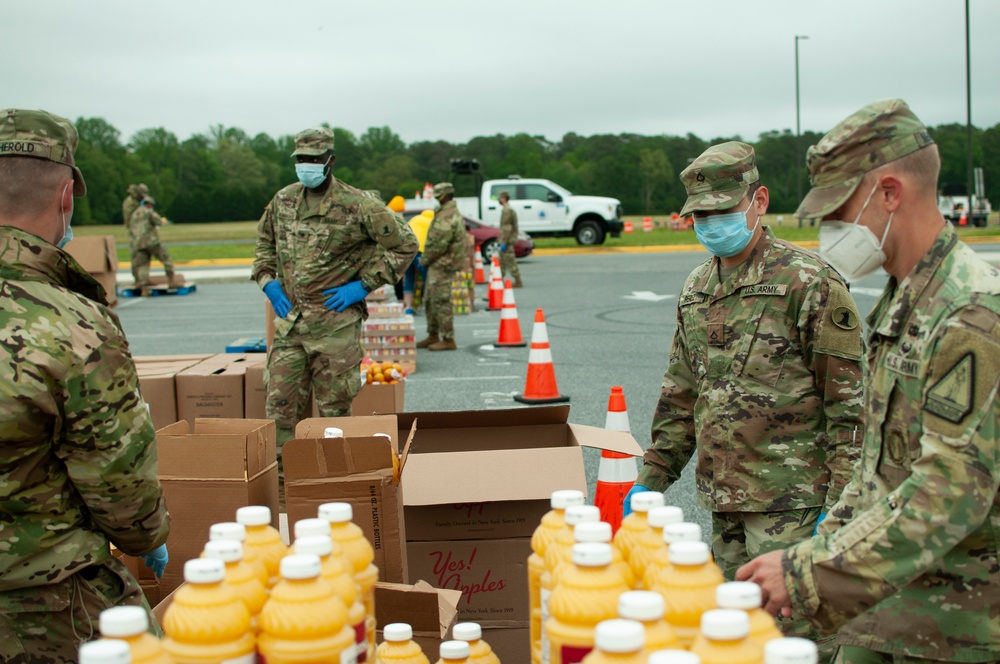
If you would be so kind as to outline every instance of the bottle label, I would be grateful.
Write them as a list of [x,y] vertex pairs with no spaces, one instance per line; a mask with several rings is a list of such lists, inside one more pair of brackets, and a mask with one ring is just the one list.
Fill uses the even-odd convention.
[[363,620],[353,626],[355,637],[355,661],[359,664],[364,664],[367,660],[368,641],[366,630],[366,621]]
[[583,660],[585,656],[591,652],[592,647],[572,646],[567,645],[561,647],[561,664],[580,664]]
[[234,658],[223,660],[220,664],[257,664],[257,655],[254,653],[249,653],[249,654]]
[[340,654],[339,664],[356,664],[357,660],[355,650],[353,647],[346,647]]

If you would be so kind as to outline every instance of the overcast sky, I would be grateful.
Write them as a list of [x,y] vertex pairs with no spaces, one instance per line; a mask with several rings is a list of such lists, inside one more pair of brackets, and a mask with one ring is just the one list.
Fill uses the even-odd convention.
[[[184,139],[218,124],[278,137],[324,122],[362,134],[368,127],[388,125],[407,142],[440,139],[461,143],[475,136],[524,132],[557,140],[567,133],[695,134],[706,139],[737,134],[751,141],[768,129],[795,129],[795,34],[810,37],[799,43],[802,129],[823,131],[868,102],[889,97],[903,97],[926,124],[966,123],[965,8],[964,0],[507,0],[502,2],[373,0],[221,1],[1,0],[0,79],[4,106],[43,108],[70,118],[101,116],[121,131],[124,142],[142,128],[164,127]],[[973,124],[984,128],[1000,123],[1000,0],[971,0]]]

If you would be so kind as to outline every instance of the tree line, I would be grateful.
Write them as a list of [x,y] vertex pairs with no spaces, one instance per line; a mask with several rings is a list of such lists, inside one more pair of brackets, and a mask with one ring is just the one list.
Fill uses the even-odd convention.
[[[337,155],[335,176],[359,188],[379,191],[385,201],[398,194],[408,198],[423,190],[424,183],[452,179],[460,196],[476,195],[474,179],[449,173],[451,158],[478,159],[484,178],[502,178],[510,174],[551,179],[574,193],[610,196],[621,200],[625,214],[666,214],[680,209],[686,196],[677,174],[710,145],[740,137],[718,137],[707,141],[692,134],[647,136],[627,133],[584,136],[569,132],[556,142],[529,134],[482,136],[455,145],[446,141],[418,141],[408,145],[388,127],[372,127],[359,136],[342,128],[333,128]],[[76,124],[81,139],[75,160],[87,179],[88,196],[77,201],[75,224],[122,224],[121,202],[130,183],[145,182],[157,201],[157,210],[175,222],[202,222],[256,220],[277,189],[296,181],[293,162],[294,136],[272,137],[263,132],[252,137],[239,128],[218,125],[182,141],[165,127],[142,129],[124,143],[118,130],[102,118],[79,118]],[[796,176],[801,177],[802,192],[808,191],[808,179],[803,165],[805,150],[821,138],[821,133],[804,132],[798,152],[794,133],[786,130],[765,132],[754,141],[746,139],[756,150],[762,182],[770,191],[772,212],[792,213],[798,204]],[[941,183],[966,182],[966,127],[960,124],[947,124],[929,129],[942,155]],[[973,130],[973,162],[984,169],[987,196],[996,208],[1000,205],[1000,126]]]

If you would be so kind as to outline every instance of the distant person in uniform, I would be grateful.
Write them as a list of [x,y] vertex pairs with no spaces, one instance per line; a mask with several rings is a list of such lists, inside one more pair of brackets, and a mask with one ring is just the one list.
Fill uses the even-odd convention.
[[135,286],[139,289],[142,296],[149,296],[152,284],[149,275],[151,262],[154,257],[163,264],[170,288],[183,285],[184,280],[176,274],[172,259],[159,237],[158,228],[167,223],[165,219],[154,211],[156,201],[152,196],[146,195],[132,214],[128,224],[130,237],[131,268],[135,281]]
[[127,195],[122,204],[123,224],[128,227],[133,213],[138,207],[140,203],[148,194],[148,187],[144,184],[130,184],[127,189]]
[[1000,662],[1000,392],[1000,273],[963,244],[938,210],[936,196],[941,163],[938,149],[926,128],[901,99],[872,103],[843,120],[808,150],[807,161],[813,186],[795,213],[801,219],[820,219],[820,252],[850,280],[858,280],[882,266],[891,277],[868,319],[869,336],[864,417],[866,424],[861,457],[850,482],[816,536],[786,550],[767,553],[740,570],[738,577],[760,583],[767,609],[805,618],[824,632],[838,632],[837,663],[920,662]]
[[73,159],[79,136],[69,121],[41,110],[0,109],[0,352],[0,532],[0,661],[10,663],[75,663],[81,643],[98,637],[99,614],[110,606],[135,605],[150,610],[139,585],[122,562],[112,556],[108,542],[127,554],[141,555],[160,577],[166,565],[169,518],[158,478],[154,428],[143,399],[126,338],[102,288],[62,247],[72,238],[71,220],[75,197],[87,194],[84,179]]
[[516,212],[509,205],[510,193],[502,190],[498,196],[498,202],[503,206],[500,221],[500,252],[501,268],[504,275],[513,279],[512,288],[519,288],[523,286],[516,258],[515,245],[518,240],[518,220]]
[[351,415],[351,402],[360,390],[360,363],[366,352],[361,343],[362,324],[368,313],[364,298],[375,288],[398,281],[417,252],[417,240],[404,221],[375,195],[337,180],[331,173],[335,161],[333,132],[325,126],[301,131],[295,138],[294,157],[298,182],[279,190],[267,207],[259,221],[253,277],[269,299],[276,314],[276,334],[268,353],[266,375],[266,417],[276,421],[280,476],[284,479],[279,450],[293,436],[295,424],[310,415],[312,392],[322,418]]
[[454,200],[454,186],[447,181],[434,185],[433,194],[440,205],[428,229],[424,249],[419,264],[428,270],[424,296],[427,310],[427,337],[416,344],[417,348],[426,348],[432,351],[449,351],[457,348],[454,336],[452,284],[455,273],[463,268],[465,260],[465,241],[466,232],[464,220]]
[[[768,207],[768,191],[760,182],[753,147],[742,142],[732,141],[710,147],[680,174],[689,195],[680,215],[693,214],[697,239],[713,256],[690,274],[679,297],[676,328],[652,428],[652,441],[635,485],[626,498],[626,510],[633,494],[642,491],[664,491],[677,481],[692,455],[698,459],[695,474],[699,503],[713,514],[712,550],[727,579],[732,581],[738,567],[760,553],[780,549],[808,538],[840,496],[856,458],[855,431],[861,426],[862,384],[862,338],[856,306],[841,276],[816,254],[779,239],[761,221]],[[781,621],[786,635],[813,636],[808,623]]]

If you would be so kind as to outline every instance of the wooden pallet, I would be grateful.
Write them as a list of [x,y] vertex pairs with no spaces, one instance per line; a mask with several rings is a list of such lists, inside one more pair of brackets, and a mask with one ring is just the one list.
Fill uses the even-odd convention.
[[[188,295],[197,291],[196,283],[188,282],[179,286],[170,286],[166,284],[154,284],[149,287],[150,296],[155,297],[173,295]],[[141,297],[141,289],[134,287],[124,288],[119,290],[119,295],[126,298]]]

